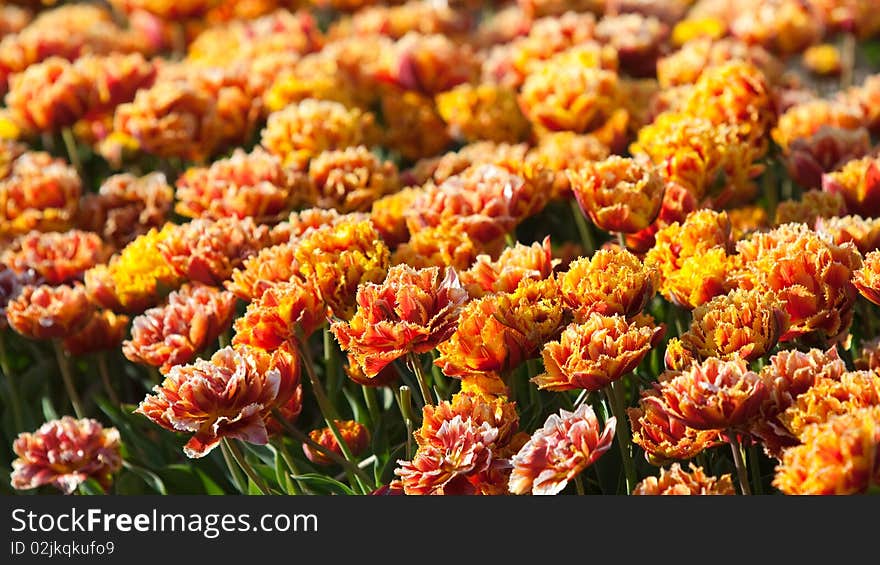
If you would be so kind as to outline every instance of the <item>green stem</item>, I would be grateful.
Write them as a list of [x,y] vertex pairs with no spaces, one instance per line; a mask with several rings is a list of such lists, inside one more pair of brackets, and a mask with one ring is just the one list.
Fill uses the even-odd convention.
[[339,388],[339,383],[338,379],[339,367],[338,360],[333,342],[333,336],[328,325],[323,330],[323,354],[325,366],[325,373],[328,386],[328,397],[334,398]]
[[582,403],[586,401],[589,396],[590,392],[584,388],[578,396],[574,402],[573,409],[577,409]]
[[856,39],[855,34],[851,31],[846,31],[843,36],[841,51],[841,70],[840,85],[842,90],[850,88],[853,84],[854,80],[854,71],[856,56]]
[[596,248],[596,241],[591,229],[575,198],[571,198],[569,201],[571,211],[585,252],[585,256],[591,256]]
[[371,422],[374,426],[378,424],[380,417],[380,410],[374,388],[363,385],[361,387],[366,406],[370,415]]
[[111,381],[105,351],[101,351],[98,355],[98,368],[105,392],[110,400],[117,406],[121,405],[121,402],[114,389]]
[[247,493],[246,481],[239,467],[235,462],[225,440],[220,441],[221,450],[224,460],[232,478],[234,485],[239,492],[243,494]]
[[[294,476],[301,476],[298,466],[293,458],[290,454],[282,438],[276,438],[273,442],[273,444],[278,451],[290,472]],[[298,479],[292,479],[291,477],[287,477],[290,488],[289,490],[295,495],[302,494],[305,490],[303,486]]]
[[410,388],[405,385],[399,386],[399,393],[396,397],[397,403],[406,427],[406,447],[407,459],[411,461],[413,454],[412,446],[413,432],[413,421],[412,398]]
[[220,349],[223,349],[231,344],[231,330],[232,329],[228,328],[219,334],[218,339],[218,344]]
[[585,491],[582,479],[580,474],[575,476],[574,480],[577,494],[581,496],[585,495]]
[[186,31],[184,23],[180,21],[178,21],[173,24],[172,31],[172,46],[174,59],[179,60],[185,59],[187,52],[187,44]]
[[[323,386],[314,371],[313,361],[304,340],[301,329],[297,328],[298,335],[297,344],[305,371],[310,381],[313,392],[324,420],[335,439],[345,459],[356,466],[356,460],[335,423],[339,418],[335,408],[329,400]],[[367,492],[367,486],[357,474],[353,478],[363,492]]]
[[625,234],[622,232],[615,232],[618,244],[622,250],[627,250],[628,248],[625,238]]
[[613,414],[616,419],[616,434],[625,472],[626,482],[626,494],[631,494],[637,483],[637,476],[633,460],[630,452],[631,440],[629,428],[627,421],[623,392],[619,387],[623,384],[621,378],[606,386],[606,393],[609,398],[611,405]]
[[70,127],[66,127],[61,130],[61,133],[65,148],[71,163],[73,165],[84,184],[85,184],[84,172],[80,158],[78,148],[75,137],[71,128]]
[[64,351],[61,339],[52,339],[57,361],[65,387],[75,414],[77,418],[85,418],[85,412],[82,407],[82,403],[74,385],[72,370],[69,361]]
[[424,401],[424,405],[434,405],[434,400],[431,392],[419,358],[413,351],[408,354],[408,360],[411,368],[415,375],[419,385],[422,396]]
[[314,441],[306,434],[297,428],[283,417],[281,413],[276,409],[273,413],[275,417],[283,426],[288,433],[296,440],[323,454],[342,467],[342,468],[356,476],[364,483],[371,486],[368,488],[372,489],[372,482],[368,476],[354,463],[341,456],[337,453]]
[[760,471],[759,460],[759,454],[756,445],[753,444],[749,446],[748,453],[751,463],[750,468],[752,474],[753,490],[754,494],[759,495],[763,495],[763,488]]
[[439,366],[431,362],[431,369],[432,381],[434,385],[435,392],[441,401],[449,398],[450,386],[449,380],[442,372]]
[[767,203],[767,211],[768,217],[775,225],[775,218],[779,200],[779,187],[776,181],[774,172],[775,170],[772,159],[768,159],[768,163],[763,175],[762,184]]
[[7,385],[10,395],[10,402],[14,420],[16,431],[24,431],[24,425],[23,416],[21,410],[21,398],[15,378],[8,362],[8,357],[4,338],[2,332],[0,332],[0,368],[5,376]]
[[741,491],[743,495],[751,495],[748,479],[748,474],[742,454],[739,442],[736,438],[736,433],[733,431],[729,431],[726,435],[731,448],[736,468]]
[[157,366],[148,366],[148,372],[150,376],[151,380],[155,385],[159,385],[163,382],[164,378]]
[[241,469],[257,487],[263,495],[272,495],[271,491],[263,479],[250,464],[236,443],[224,437],[220,442],[225,442],[230,454]]

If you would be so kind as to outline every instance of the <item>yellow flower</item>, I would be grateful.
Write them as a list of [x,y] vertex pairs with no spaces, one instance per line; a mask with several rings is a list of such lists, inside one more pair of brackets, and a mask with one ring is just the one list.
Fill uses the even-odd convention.
[[763,292],[773,291],[783,300],[790,319],[789,329],[780,337],[780,341],[788,341],[799,336],[812,335],[833,341],[844,339],[851,323],[857,291],[851,280],[863,262],[861,257],[853,244],[836,245],[823,240],[814,232],[802,224],[786,224],[769,232],[752,234],[751,238],[737,242],[737,262],[741,267],[730,277],[740,288],[757,289]]
[[268,351],[273,351],[289,342],[293,342],[299,338],[297,330],[301,330],[304,337],[308,337],[326,321],[326,308],[313,287],[297,276],[292,276],[289,280],[276,283],[268,288],[255,300],[248,305],[243,315],[235,320],[232,343],[252,346]]
[[663,178],[669,182],[683,186],[692,194],[697,201],[701,201],[715,182],[724,164],[724,146],[717,143],[718,129],[708,119],[687,114],[663,112],[652,123],[641,128],[638,133],[637,140],[630,145],[630,152],[634,155],[646,154],[654,164],[658,166]]
[[819,75],[835,75],[840,73],[842,67],[840,51],[832,44],[825,43],[808,47],[803,53],[802,58],[804,65],[812,72]]
[[761,150],[756,158],[761,157],[768,146],[766,136],[776,119],[775,103],[772,97],[766,76],[758,67],[748,61],[734,60],[707,68],[700,76],[685,103],[683,109],[685,113],[704,118],[716,125],[730,125],[735,127],[739,138],[746,140]]
[[657,344],[664,334],[664,327],[629,323],[620,315],[609,316],[593,313],[582,324],[571,324],[563,331],[559,341],[550,341],[545,344],[542,351],[546,372],[533,378],[539,389],[558,391],[583,389],[591,391],[601,390],[635,369],[649,351]]
[[102,306],[118,312],[139,313],[147,308],[158,304],[164,294],[180,285],[182,281],[157,250],[159,243],[169,237],[175,228],[173,224],[166,224],[161,231],[154,228],[143,235],[137,237],[117,254],[112,257],[107,265],[99,265],[88,270],[84,276],[86,289],[91,299]]
[[358,362],[367,377],[374,377],[391,362],[410,353],[426,353],[450,336],[455,329],[462,306],[468,299],[468,293],[462,286],[455,271],[447,267],[442,278],[438,267],[415,269],[406,265],[397,265],[390,268],[384,282],[360,284],[357,291],[357,309],[350,321],[335,321],[330,328],[343,350],[349,352],[349,359]]
[[280,157],[285,165],[304,170],[311,159],[326,150],[342,149],[363,144],[371,145],[375,138],[375,118],[373,114],[354,108],[348,108],[337,102],[309,98],[269,114],[266,125],[262,132],[261,143],[269,152]]
[[447,124],[452,138],[471,142],[481,140],[515,143],[524,140],[530,132],[530,125],[518,106],[515,91],[511,88],[489,83],[482,83],[475,86],[468,82],[436,95],[437,111]]
[[348,320],[354,313],[357,288],[362,283],[379,282],[385,278],[390,263],[390,252],[369,220],[352,219],[306,232],[296,243],[294,257],[300,265],[300,271],[305,280],[317,290],[320,297],[337,317]]
[[372,202],[369,214],[371,220],[385,243],[392,249],[409,239],[410,235],[405,218],[405,214],[415,200],[421,189],[412,186],[384,196]]
[[854,244],[864,256],[874,250],[880,249],[880,218],[863,218],[857,215],[849,215],[845,216],[835,216],[823,218],[817,218],[815,225],[815,231],[822,237],[838,245],[850,242]]
[[538,280],[524,279],[513,293],[494,293],[468,303],[462,311],[457,329],[449,339],[437,346],[441,356],[434,361],[447,375],[459,378],[492,372],[503,375],[521,364],[520,363],[537,355],[539,348],[559,331],[563,322],[563,310],[554,279]]
[[854,273],[852,281],[855,286],[861,295],[873,303],[880,305],[880,251],[872,251],[865,256],[862,266]]
[[877,454],[880,449],[880,406],[872,406],[835,416],[823,423],[809,426],[802,435],[802,444],[790,448],[785,451],[781,462],[776,469],[773,485],[785,494],[794,495],[847,495],[865,493],[870,487],[880,485],[880,465],[877,460]]
[[672,413],[658,391],[654,389],[644,389],[641,394],[638,407],[628,408],[627,413],[633,431],[632,438],[633,442],[645,450],[646,460],[657,465],[676,459],[690,459],[706,449],[718,445],[722,441],[718,430],[699,430],[689,427],[683,420]]
[[433,98],[414,91],[389,87],[382,89],[380,101],[381,113],[385,121],[385,128],[382,133],[382,139],[385,145],[397,151],[406,159],[415,160],[434,156],[443,152],[452,142],[445,123],[438,112]]
[[808,190],[802,194],[800,200],[788,200],[780,202],[777,206],[773,225],[778,226],[789,223],[802,223],[812,227],[819,218],[828,218],[845,214],[846,206],[843,197],[839,194],[816,190]]
[[525,77],[519,96],[519,102],[523,112],[536,128],[551,131],[563,130],[584,133],[597,129],[610,118],[614,110],[620,106],[620,89],[616,72],[592,66],[585,66],[581,60],[555,63],[552,59]]
[[558,259],[553,259],[549,236],[546,236],[542,243],[535,242],[529,247],[518,242],[512,247],[506,248],[495,262],[488,254],[479,255],[469,269],[460,273],[461,280],[471,297],[478,298],[494,292],[513,292],[523,279],[545,279],[551,276]]
[[697,467],[693,463],[689,464],[690,472],[684,471],[679,463],[673,463],[669,469],[661,469],[658,477],[648,477],[642,480],[633,490],[633,495],[735,495],[736,493],[730,474],[725,474],[720,477],[708,476],[702,467]]
[[822,175],[822,190],[841,194],[846,203],[847,212],[859,214],[865,217],[875,217],[880,216],[880,158],[869,156],[859,159],[853,159],[836,171]]
[[311,160],[308,167],[308,182],[304,198],[308,206],[327,209],[332,208],[344,213],[369,210],[374,202],[381,197],[394,192],[399,188],[398,169],[392,161],[382,161],[365,146],[359,145],[342,149],[325,151]]
[[844,372],[838,379],[825,376],[816,379],[810,388],[796,397],[792,404],[778,418],[794,436],[801,437],[811,424],[819,424],[828,421],[833,415],[851,413],[860,408],[880,405],[880,376],[872,371]]
[[682,20],[675,25],[672,32],[672,41],[674,45],[681,46],[697,38],[702,38],[719,39],[725,35],[727,31],[727,24],[723,21],[715,17],[709,16],[700,18],[689,18]]
[[689,214],[683,223],[675,222],[657,232],[654,245],[647,253],[644,261],[646,266],[658,269],[660,273],[660,283],[659,292],[667,299],[683,307],[693,308],[724,292],[727,284],[728,274],[732,267],[728,251],[732,246],[731,235],[732,227],[726,213],[709,210],[699,210]]
[[633,233],[646,228],[655,220],[660,211],[665,189],[665,183],[658,171],[648,159],[625,158],[614,155],[600,162],[588,163],[576,171],[568,171],[570,186],[581,209],[601,229],[612,232]]
[[734,290],[725,295],[716,297],[693,310],[691,327],[681,337],[681,343],[699,359],[718,357],[722,359],[730,359],[738,356],[750,361],[763,356],[775,346],[779,338],[786,330],[788,323],[788,316],[784,309],[784,305],[774,293],[757,290]]
[[560,291],[567,306],[573,310],[577,319],[585,319],[592,311],[607,315],[618,314],[631,317],[641,312],[653,297],[659,284],[659,275],[655,268],[646,266],[633,254],[627,250],[615,248],[616,249],[600,249],[589,258],[579,258],[572,262],[566,271],[557,275]]

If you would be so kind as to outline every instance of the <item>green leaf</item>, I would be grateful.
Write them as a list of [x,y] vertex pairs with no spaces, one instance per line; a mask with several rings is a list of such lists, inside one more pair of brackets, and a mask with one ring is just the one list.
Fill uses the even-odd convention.
[[45,421],[49,421],[58,419],[58,415],[53,406],[51,400],[46,396],[41,397],[41,404],[44,417]]
[[128,461],[124,461],[123,464],[125,468],[142,479],[148,486],[158,494],[167,495],[168,493],[163,481],[157,474],[145,468],[133,464]]
[[220,495],[226,494],[222,487],[203,470],[192,464],[172,464],[158,470],[157,474],[161,477],[168,490],[176,494],[197,494]]
[[354,495],[355,493],[349,486],[330,477],[316,473],[305,473],[307,474],[296,475],[292,477],[303,482],[318,493],[325,494],[331,494]]
[[134,408],[129,405],[123,405],[124,410],[112,404],[104,398],[98,397],[95,400],[99,408],[119,431],[123,441],[128,447],[134,450],[135,457],[142,462],[149,461],[158,465],[166,460],[158,444],[151,440],[151,436],[146,433],[148,424],[151,432],[172,434],[163,430],[154,430],[152,425],[143,417],[132,412]]
[[81,494],[86,495],[104,495],[106,494],[103,488],[95,479],[89,478],[84,482],[79,485],[78,490]]
[[343,386],[342,391],[352,410],[354,420],[365,425],[369,423],[369,416],[365,409],[364,405],[359,400],[353,393]]

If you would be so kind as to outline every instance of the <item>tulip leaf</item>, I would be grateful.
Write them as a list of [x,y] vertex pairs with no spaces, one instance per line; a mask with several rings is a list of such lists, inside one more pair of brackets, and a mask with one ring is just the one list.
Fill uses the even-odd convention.
[[51,399],[46,396],[41,398],[41,404],[44,417],[45,421],[49,421],[58,419],[58,415],[53,405],[52,404]]
[[139,477],[154,491],[159,494],[165,495],[167,494],[167,490],[163,481],[157,474],[147,469],[124,460],[123,466],[129,471]]
[[330,477],[316,473],[307,473],[299,475],[292,476],[292,478],[300,481],[308,486],[320,494],[332,494],[353,495],[356,493],[347,485]]
[[104,495],[106,494],[103,488],[94,478],[89,478],[78,486],[78,493],[85,495]]

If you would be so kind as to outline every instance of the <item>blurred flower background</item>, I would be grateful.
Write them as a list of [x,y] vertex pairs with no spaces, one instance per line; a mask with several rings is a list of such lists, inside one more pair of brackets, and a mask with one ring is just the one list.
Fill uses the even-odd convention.
[[394,0],[135,0],[83,1],[20,0],[0,3],[0,460],[2,494],[609,495],[877,494],[880,484],[880,15],[874,0]]

